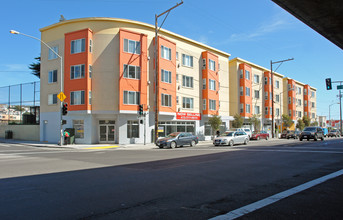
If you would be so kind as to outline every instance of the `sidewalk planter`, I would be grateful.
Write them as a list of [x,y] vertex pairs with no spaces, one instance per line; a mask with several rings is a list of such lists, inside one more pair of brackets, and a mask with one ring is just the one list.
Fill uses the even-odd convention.
[[13,139],[13,131],[9,130],[6,130],[5,133],[5,139]]

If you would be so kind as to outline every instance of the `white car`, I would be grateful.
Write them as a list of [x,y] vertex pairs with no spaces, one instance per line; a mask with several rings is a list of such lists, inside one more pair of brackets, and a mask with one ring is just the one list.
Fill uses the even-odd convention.
[[242,131],[246,133],[249,137],[249,140],[252,135],[252,132],[250,128],[233,128],[229,130],[234,131]]
[[232,146],[235,144],[244,144],[246,145],[249,141],[249,136],[243,131],[228,131],[226,132],[225,132],[218,137],[217,137],[213,140],[213,144],[214,146],[225,145]]

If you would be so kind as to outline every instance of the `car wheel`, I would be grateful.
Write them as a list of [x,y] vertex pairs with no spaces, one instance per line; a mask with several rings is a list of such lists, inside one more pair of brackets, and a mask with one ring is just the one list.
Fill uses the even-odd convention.
[[245,139],[244,141],[244,145],[247,145],[248,141],[248,139]]
[[300,138],[298,139],[301,141],[304,139]]
[[194,147],[196,144],[194,140],[192,140],[190,144],[191,147]]
[[311,139],[307,138],[307,142],[308,141]]
[[171,142],[170,147],[171,148],[176,148],[177,146],[176,142],[172,141],[174,142]]
[[232,147],[234,144],[233,140],[230,140],[228,145]]
[[321,139],[321,141],[324,141],[324,136],[322,136]]
[[318,139],[317,135],[314,136],[314,141],[317,141]]

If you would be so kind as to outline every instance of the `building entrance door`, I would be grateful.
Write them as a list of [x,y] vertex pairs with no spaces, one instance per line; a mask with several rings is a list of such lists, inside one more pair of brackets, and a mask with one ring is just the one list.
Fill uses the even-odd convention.
[[114,143],[115,141],[115,121],[109,120],[100,120],[99,123],[99,142],[102,143]]

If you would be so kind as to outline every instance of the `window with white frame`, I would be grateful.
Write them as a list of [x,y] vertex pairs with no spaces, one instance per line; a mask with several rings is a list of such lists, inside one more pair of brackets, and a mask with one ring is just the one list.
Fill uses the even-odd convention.
[[210,90],[214,90],[215,92],[216,88],[216,81],[211,79],[209,79],[209,88]]
[[307,89],[304,89],[304,95],[307,95]]
[[266,107],[265,108],[265,115],[268,115],[268,109],[270,108]]
[[288,113],[291,118],[292,115],[292,111],[290,110],[289,109]]
[[312,113],[312,118],[315,118],[315,113]]
[[292,98],[290,97],[288,97],[288,104],[292,104]]
[[71,41],[71,54],[79,53],[84,52],[85,52],[85,39],[83,38],[84,39],[79,39]]
[[182,107],[185,109],[193,109],[194,105],[193,102],[194,104],[193,98],[183,97],[183,103]]
[[278,102],[279,104],[280,100],[280,95],[278,94],[274,96],[276,97],[275,98],[276,102]]
[[74,91],[70,93],[71,102],[69,103],[72,105],[80,105],[84,104],[85,98],[85,92],[83,91]]
[[164,82],[169,83],[173,82],[171,80],[171,71],[169,71],[162,69],[161,72],[161,81]]
[[172,96],[168,94],[163,94],[162,92],[161,97],[161,105],[167,107],[171,107],[172,105],[172,99],[171,101]]
[[75,65],[71,66],[70,78],[73,79],[77,79],[84,78],[85,76],[85,65],[83,64],[79,65]]
[[48,83],[53,83],[57,82],[57,70],[51,70],[50,72],[49,70],[48,77]]
[[307,107],[307,100],[304,101],[304,106]]
[[243,96],[243,88],[244,87],[240,86],[240,96]]
[[244,106],[241,102],[240,104],[240,113],[243,113],[244,111]]
[[301,87],[296,88],[299,90],[297,91],[299,95],[300,94],[301,95],[302,94],[302,90]]
[[259,83],[260,82],[259,75],[254,74],[254,83]]
[[127,39],[124,39],[124,52],[135,54],[140,54],[141,52],[141,48],[140,41],[136,41]]
[[138,66],[124,64],[124,72],[123,74],[124,78],[135,79],[140,79],[140,72],[141,74],[140,67]]
[[89,52],[92,53],[93,43],[92,39],[90,39],[89,42]]
[[209,69],[213,71],[216,71],[216,62],[213,60],[209,59]]
[[57,103],[57,94],[49,94],[48,97],[48,105],[58,104]]
[[206,89],[206,78],[203,78],[203,89]]
[[311,91],[311,97],[314,98],[315,96],[315,92],[313,91]]
[[209,110],[216,110],[216,100],[213,100],[209,99]]
[[268,83],[268,77],[264,77],[264,84],[267,85]]
[[182,54],[182,65],[185,66],[189,67],[193,67],[193,56],[185,55],[187,54]]
[[246,104],[246,113],[251,113],[250,104]]
[[139,138],[139,124],[138,120],[128,120],[127,123],[127,138]]
[[246,70],[245,71],[245,78],[248,80],[250,80],[250,71]]
[[298,117],[302,118],[300,117],[302,117],[302,112],[300,110],[298,113]]
[[254,109],[254,114],[260,114],[260,106],[255,106]]
[[180,53],[176,52],[176,60],[179,60],[179,54]]
[[280,83],[277,79],[275,82],[275,88],[280,88]]
[[203,110],[206,110],[206,99],[203,99]]
[[243,70],[241,69],[239,69],[239,73],[240,79],[243,79]]
[[171,60],[171,48],[166,47],[162,45],[161,46],[161,57],[168,60]]
[[88,69],[89,73],[89,78],[92,78],[92,65],[89,65],[89,71]]
[[89,91],[88,97],[89,105],[93,104],[92,103],[91,99],[92,101],[92,91]]
[[302,103],[301,99],[298,99],[298,106],[301,106],[302,104]]
[[260,94],[259,90],[254,90],[254,97],[255,99],[259,99],[260,98]]
[[193,77],[183,75],[182,86],[188,88],[193,88]]
[[315,106],[315,102],[311,102],[312,106],[313,109]]
[[75,138],[84,138],[84,120],[73,120],[73,127],[75,130]]
[[280,109],[278,108],[276,108],[276,116],[280,116]]
[[48,59],[49,60],[50,60],[58,58],[58,55],[57,57],[56,53],[58,54],[59,47],[57,46],[53,46],[53,48],[52,46],[50,50],[49,48]]
[[140,103],[140,92],[132,91],[124,91],[124,95],[123,98],[124,98],[123,100],[124,104],[133,105],[139,105]]
[[246,93],[244,94],[247,96],[251,96],[250,93],[251,95],[250,88],[249,87],[245,87],[246,91],[245,89]]
[[176,96],[176,104],[179,104],[179,96]]

